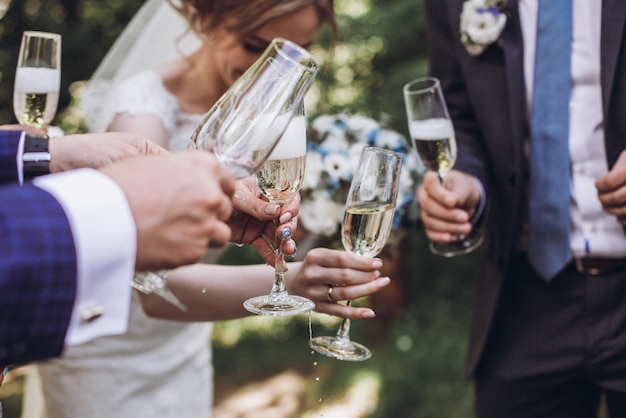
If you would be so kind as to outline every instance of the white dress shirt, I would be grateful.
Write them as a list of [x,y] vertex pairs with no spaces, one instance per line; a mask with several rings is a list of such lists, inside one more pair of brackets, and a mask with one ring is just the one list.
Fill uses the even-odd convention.
[[98,337],[123,333],[127,330],[131,292],[131,283],[135,265],[136,249],[136,229],[132,215],[124,194],[117,184],[105,175],[93,169],[79,169],[57,174],[38,177],[34,179],[34,184],[52,194],[60,203],[69,219],[77,254],[77,293],[69,326],[65,341],[66,345],[77,345]]
[[[604,140],[603,115],[600,76],[600,54],[601,0],[572,0],[573,14],[572,54],[571,58],[572,78],[570,108],[569,146],[571,174],[570,182],[571,198],[571,208],[570,212],[572,224],[570,234],[572,253],[575,257],[583,256],[626,257],[626,239],[623,228],[614,217],[604,212],[598,199],[595,181],[608,173]],[[534,70],[538,0],[519,0],[519,11],[524,43],[524,68],[527,102],[531,107]]]

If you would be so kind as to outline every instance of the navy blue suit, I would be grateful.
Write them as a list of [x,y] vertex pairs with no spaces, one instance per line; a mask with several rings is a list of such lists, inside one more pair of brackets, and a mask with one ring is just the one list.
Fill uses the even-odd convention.
[[16,155],[20,132],[0,131],[0,179],[4,184],[0,189],[0,364],[15,364],[57,356],[61,353],[76,293],[77,268],[74,242],[68,220],[62,208],[53,196],[27,182],[21,186],[17,184]]

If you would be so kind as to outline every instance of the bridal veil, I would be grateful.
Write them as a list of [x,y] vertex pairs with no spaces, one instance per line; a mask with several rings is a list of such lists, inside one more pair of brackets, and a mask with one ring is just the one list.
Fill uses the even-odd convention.
[[167,62],[189,55],[199,47],[202,41],[189,27],[187,22],[171,5],[167,0],[147,0],[132,19],[115,42],[95,71],[88,83],[81,100],[85,122],[90,132],[102,132],[106,130],[114,115],[113,106],[113,88],[126,78],[140,71],[155,68]]

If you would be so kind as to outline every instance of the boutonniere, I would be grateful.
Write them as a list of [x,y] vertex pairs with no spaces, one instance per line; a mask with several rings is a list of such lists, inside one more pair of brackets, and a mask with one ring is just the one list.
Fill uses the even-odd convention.
[[506,1],[502,0],[465,0],[460,18],[460,23],[461,41],[470,55],[474,56],[478,56],[489,46],[500,39],[501,33],[505,26],[507,20],[506,15],[501,11]]

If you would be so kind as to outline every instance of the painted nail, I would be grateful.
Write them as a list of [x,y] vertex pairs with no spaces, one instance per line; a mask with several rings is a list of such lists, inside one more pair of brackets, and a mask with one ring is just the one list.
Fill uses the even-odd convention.
[[287,238],[291,233],[291,229],[289,227],[285,227],[282,231],[281,233],[281,237],[283,238]]
[[280,223],[283,224],[287,222],[292,219],[292,214],[289,212],[285,212],[287,213],[282,214],[279,219]]

